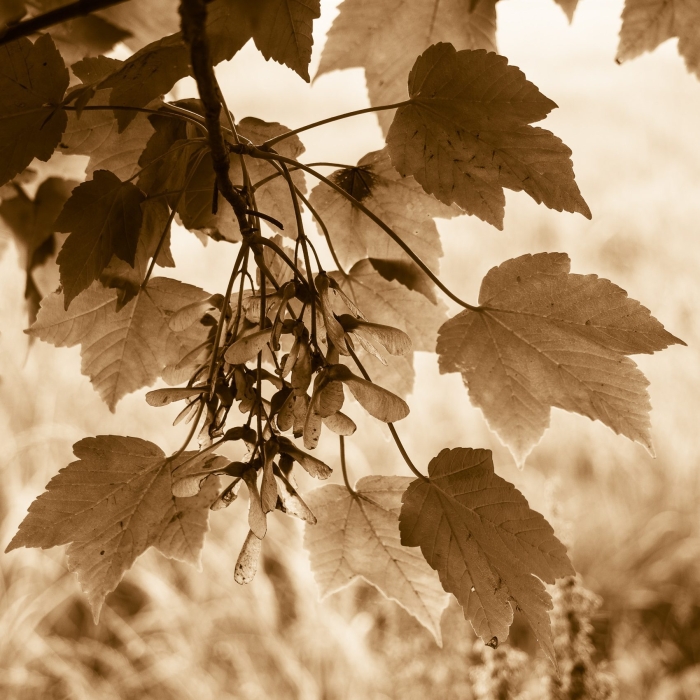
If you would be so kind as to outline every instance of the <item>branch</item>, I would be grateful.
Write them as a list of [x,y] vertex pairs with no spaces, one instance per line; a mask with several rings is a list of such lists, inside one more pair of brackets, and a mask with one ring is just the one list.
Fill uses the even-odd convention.
[[234,188],[229,175],[229,150],[224,139],[223,132],[220,122],[221,102],[209,50],[209,44],[206,32],[206,21],[207,15],[206,0],[181,0],[179,11],[181,16],[181,24],[183,37],[190,50],[190,58],[194,76],[205,112],[205,122],[207,127],[213,167],[216,174],[219,191],[230,204],[235,214],[241,231],[244,237],[252,233],[253,229],[248,222],[246,212],[246,201]]
[[31,35],[55,25],[122,3],[128,0],[77,0],[72,3],[52,10],[13,25],[0,28],[0,45],[4,45],[22,37]]

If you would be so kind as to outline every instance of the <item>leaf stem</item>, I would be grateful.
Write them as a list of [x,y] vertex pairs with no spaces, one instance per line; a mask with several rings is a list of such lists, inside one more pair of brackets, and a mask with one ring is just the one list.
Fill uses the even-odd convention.
[[28,36],[55,25],[125,2],[127,0],[77,0],[71,4],[65,5],[7,27],[0,28],[0,46],[9,43],[21,37]]
[[410,99],[395,104],[369,107],[337,115],[315,122],[311,123],[269,139],[258,147],[264,150],[269,148],[275,144],[296,134],[336,121],[363,114],[398,108],[411,103]]
[[336,191],[350,202],[387,233],[397,245],[402,248],[419,267],[436,285],[442,291],[451,299],[464,308],[477,312],[482,312],[480,307],[469,304],[451,292],[420,258],[387,224],[341,187],[312,168],[295,160],[276,154],[269,154],[256,148],[249,150],[251,156],[265,159],[276,160],[281,163],[296,165]]
[[346,462],[345,449],[345,445],[344,436],[340,434],[339,439],[339,450],[342,473],[344,482],[347,489],[350,494],[354,497],[358,496],[357,495],[356,491],[351,487],[348,476]]
[[[420,472],[415,466],[406,451],[399,437],[397,432],[392,423],[387,423],[389,429],[396,445],[402,457],[411,471],[419,478],[429,483],[430,479]],[[364,378],[368,381],[372,381],[369,375],[360,361],[350,344],[347,345],[348,349],[351,356]]]

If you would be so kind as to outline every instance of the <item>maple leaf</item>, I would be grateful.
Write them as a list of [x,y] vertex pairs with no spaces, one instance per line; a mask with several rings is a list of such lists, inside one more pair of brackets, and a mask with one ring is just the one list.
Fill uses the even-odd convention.
[[611,282],[593,275],[570,274],[570,258],[559,252],[520,256],[489,270],[481,285],[478,311],[465,310],[441,326],[437,346],[440,372],[461,372],[473,404],[480,408],[488,422],[521,465],[549,425],[551,405],[595,419],[651,450],[648,381],[627,354],[650,353],[684,342],[667,332],[645,307]]
[[[391,164],[387,148],[364,155],[358,163],[357,167],[335,171],[329,178],[384,221],[433,271],[439,270],[439,259],[442,255],[442,248],[434,217],[450,218],[463,213],[455,207],[448,207],[426,193],[413,177],[402,177]],[[336,191],[321,182],[313,189],[309,200],[327,226],[332,244],[342,266],[349,267],[363,258],[405,260],[413,264],[411,259],[379,226]]]
[[455,203],[468,213],[475,215],[500,229],[503,225],[505,202],[503,188],[526,192],[536,201],[558,211],[578,212],[590,219],[591,214],[575,183],[570,149],[550,132],[529,125],[543,119],[556,105],[538,90],[517,67],[509,65],[504,57],[484,51],[456,51],[451,44],[436,44],[427,49],[416,61],[408,80],[410,103],[398,109],[386,139],[393,164],[402,175],[413,175],[423,188],[446,204]]
[[161,37],[178,31],[180,23],[178,12],[179,0],[148,0],[148,2],[140,3],[121,4],[98,11],[95,15],[104,18],[113,24],[126,30],[130,34],[123,42],[133,50],[137,50]]
[[495,645],[507,639],[515,606],[524,613],[546,655],[555,663],[548,610],[552,609],[551,599],[542,582],[554,583],[554,579],[575,574],[564,547],[554,535],[552,528],[540,514],[530,509],[526,499],[513,485],[496,475],[490,450],[443,449],[429,464],[429,480],[417,479],[412,481],[405,492],[399,520],[402,545],[419,546],[429,565],[437,571],[444,588],[455,595],[478,636],[486,643]]
[[616,60],[620,63],[638,56],[647,51],[652,51],[668,39],[678,37],[678,52],[684,59],[688,70],[700,78],[700,41],[698,37],[700,30],[700,4],[694,0],[626,0],[622,16],[622,24]]
[[[66,155],[86,155],[90,157],[86,171],[88,178],[97,170],[109,170],[120,179],[126,180],[136,175],[139,169],[139,159],[154,131],[146,113],[133,113],[128,126],[120,133],[117,119],[111,110],[104,110],[84,110],[80,112],[70,111],[66,128],[59,144],[60,151]],[[89,101],[90,106],[109,106],[110,90],[102,89],[96,91]],[[93,70],[86,65],[86,81]]]
[[30,324],[35,320],[42,294],[32,275],[33,271],[42,265],[54,255],[56,250],[56,242],[54,238],[54,224],[56,219],[77,182],[54,177],[42,181],[33,200],[29,198],[21,187],[16,187],[15,191],[16,197],[5,198],[0,205],[0,215],[10,228],[22,258],[20,264],[26,271],[25,297],[28,301]]
[[58,291],[43,299],[36,321],[26,332],[58,347],[81,345],[82,373],[89,377],[98,393],[112,411],[123,396],[142,387],[151,385],[159,376],[165,366],[177,363],[189,352],[206,340],[209,330],[197,322],[182,332],[172,332],[168,323],[170,316],[181,308],[209,297],[208,293],[196,287],[166,278],[153,278],[137,296],[117,312],[117,291],[103,287],[97,282],[76,297],[69,309],[65,311],[62,294]]
[[404,477],[386,476],[368,476],[359,480],[355,486],[356,496],[340,485],[328,485],[314,490],[305,496],[306,502],[316,517],[318,524],[305,526],[304,544],[310,555],[311,565],[320,593],[324,597],[345,587],[360,577],[374,586],[388,598],[396,601],[431,632],[441,646],[440,619],[449,599],[441,587],[438,578],[420,554],[413,549],[401,546],[399,530],[398,515],[401,508],[401,496],[412,479]]
[[[329,32],[316,77],[334,70],[358,67],[364,68],[370,101],[373,106],[393,104],[406,98],[403,82],[417,56],[434,43],[449,42],[459,49],[483,49],[496,52],[496,19],[495,0],[482,0],[473,11],[469,11],[464,0],[424,0],[420,2],[406,2],[402,0],[345,0],[339,7],[340,12]],[[391,122],[391,113],[376,114],[385,134]]]
[[153,545],[168,557],[198,565],[208,523],[209,508],[218,490],[216,480],[209,480],[197,496],[179,499],[172,495],[173,471],[197,453],[187,452],[170,461],[156,444],[132,437],[103,435],[81,440],[72,447],[77,460],[59,471],[46,486],[46,490],[33,503],[5,552],[24,546],[46,548],[67,544],[68,568],[75,573],[90,603],[96,623],[107,594],[115,589],[125,572],[144,551]]
[[141,204],[146,197],[132,182],[123,182],[109,170],[98,170],[93,175],[93,179],[83,183],[74,189],[56,222],[56,230],[70,233],[57,257],[66,310],[75,297],[98,278],[114,254],[120,259],[133,266],[142,222]]
[[28,39],[23,37],[0,47],[0,185],[4,184],[26,168],[35,157],[47,162],[59,142],[67,121],[66,112],[58,107],[69,84],[69,74],[62,58],[51,38],[44,34],[33,43]]

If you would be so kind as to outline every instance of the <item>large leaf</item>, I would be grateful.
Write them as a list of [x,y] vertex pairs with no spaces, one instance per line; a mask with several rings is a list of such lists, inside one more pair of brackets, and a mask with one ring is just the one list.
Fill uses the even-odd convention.
[[510,66],[505,58],[485,51],[456,51],[450,43],[433,45],[419,57],[410,73],[408,83],[411,103],[398,109],[386,139],[393,164],[402,175],[412,175],[425,189],[446,204],[455,203],[468,212],[502,229],[505,203],[503,188],[526,192],[536,201],[558,211],[580,212],[589,219],[591,214],[575,183],[570,149],[550,132],[529,125],[543,119],[556,105],[538,90],[517,67]]
[[[366,154],[355,168],[339,170],[330,175],[331,179],[380,218],[434,271],[438,270],[442,249],[438,231],[432,217],[451,218],[462,213],[455,207],[447,207],[425,191],[412,177],[401,177],[391,164],[387,149]],[[334,249],[341,264],[348,268],[363,258],[410,260],[405,252],[376,224],[340,194],[321,182],[311,191],[310,202],[327,226]]]
[[35,157],[47,162],[59,142],[67,121],[65,111],[57,107],[63,97],[69,82],[69,75],[62,58],[50,37],[45,35],[38,38],[34,45],[28,38],[21,38],[0,47],[0,185],[4,184],[27,167]]
[[70,233],[57,258],[66,310],[75,297],[97,279],[108,264],[113,255],[133,266],[142,222],[141,205],[145,198],[144,194],[131,182],[123,182],[109,170],[99,170],[94,173],[92,179],[75,188],[56,221],[56,230]]
[[359,480],[355,486],[356,496],[351,495],[344,486],[329,485],[316,489],[304,497],[317,519],[317,524],[305,526],[304,544],[310,554],[311,566],[322,597],[344,588],[360,576],[387,596],[400,604],[435,636],[437,643],[441,643],[440,617],[449,599],[441,587],[438,578],[416,550],[401,546],[398,521],[402,495],[410,482],[411,478],[401,477],[369,476]]
[[616,61],[622,62],[636,57],[647,51],[652,51],[668,39],[678,37],[678,52],[684,59],[689,71],[700,77],[700,3],[696,0],[626,0],[622,16],[622,24]]
[[77,575],[92,608],[96,623],[107,594],[115,589],[124,573],[147,548],[154,546],[166,556],[198,565],[205,535],[208,530],[208,513],[217,491],[217,480],[209,480],[197,496],[176,499],[172,494],[173,471],[196,453],[185,452],[172,461],[154,444],[137,438],[104,435],[79,441],[73,448],[77,460],[61,470],[46,486],[46,491],[33,502],[17,533],[7,548],[8,552],[21,546],[47,548],[68,544],[68,568]]
[[166,365],[175,364],[198,345],[206,340],[208,329],[197,322],[181,333],[170,330],[168,322],[171,315],[187,305],[204,300],[211,295],[198,288],[169,278],[153,278],[139,295],[117,312],[117,292],[95,283],[76,298],[68,310],[64,310],[63,296],[59,291],[43,299],[36,323],[26,332],[58,347],[81,345],[82,373],[89,377],[98,393],[112,411],[122,396],[154,383]]
[[551,527],[540,514],[530,509],[526,499],[513,485],[496,475],[490,450],[443,449],[428,465],[429,480],[417,479],[411,482],[404,495],[400,518],[401,543],[406,546],[419,546],[427,562],[437,570],[444,588],[455,595],[478,636],[486,643],[496,645],[507,638],[515,607],[522,611],[529,622],[541,646],[554,663],[554,656],[548,612],[552,607],[551,599],[542,582],[553,584],[556,578],[575,574],[566,554],[566,548],[556,538]]
[[628,298],[626,292],[607,280],[591,275],[571,274],[569,256],[559,253],[543,253],[514,258],[489,271],[482,282],[478,311],[465,310],[444,324],[440,331],[437,347],[441,372],[461,372],[473,404],[481,408],[489,424],[508,447],[521,465],[548,426],[551,405],[596,419],[651,450],[648,381],[627,354],[652,353],[682,341],[672,335],[638,302]]
[[[359,67],[364,68],[371,105],[377,106],[396,103],[406,98],[403,82],[417,56],[435,42],[449,42],[459,49],[483,49],[496,52],[496,19],[495,0],[481,0],[471,13],[468,0],[426,0],[410,2],[403,0],[345,0],[340,6],[340,12],[329,32],[317,76],[338,69]],[[385,133],[391,122],[391,112],[381,112],[377,115]]]

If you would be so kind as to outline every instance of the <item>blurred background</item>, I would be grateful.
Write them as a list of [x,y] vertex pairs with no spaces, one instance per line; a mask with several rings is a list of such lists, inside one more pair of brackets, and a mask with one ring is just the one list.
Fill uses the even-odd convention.
[[[673,41],[627,64],[614,64],[623,0],[581,0],[571,25],[553,0],[504,0],[498,3],[498,49],[560,107],[544,124],[572,148],[577,181],[593,213],[593,221],[540,208],[524,194],[508,193],[504,232],[470,217],[438,222],[445,248],[441,277],[461,298],[476,299],[482,277],[493,265],[526,252],[568,252],[574,272],[605,276],[627,290],[688,345],[634,358],[650,380],[655,458],[598,423],[554,409],[550,428],[521,471],[469,403],[459,375],[439,375],[435,355],[417,354],[417,378],[409,417],[397,427],[411,456],[422,468],[442,447],[485,447],[493,450],[497,473],[516,484],[534,508],[546,514],[570,549],[579,580],[560,584],[555,591],[554,631],[564,662],[559,680],[539,657],[528,629],[516,619],[509,643],[494,651],[477,644],[457,605],[450,605],[443,618],[444,649],[401,609],[362,581],[320,602],[297,523],[277,517],[265,542],[263,566],[252,584],[242,588],[233,582],[234,565],[246,531],[244,502],[213,514],[201,572],[148,551],[109,598],[96,627],[60,551],[18,550],[0,557],[0,697],[11,699],[289,699],[548,698],[700,699],[700,430],[700,324],[694,312],[700,301],[700,137],[700,81],[688,74]],[[79,348],[61,349],[28,340],[21,257],[0,222],[0,543],[3,550],[31,503],[54,473],[72,460],[71,444],[85,436],[110,433],[148,438],[167,451],[178,448],[184,429],[170,427],[178,406],[154,410],[144,402],[144,390],[125,398],[111,415],[80,371]],[[235,117],[254,116],[291,127],[369,105],[362,70],[335,72],[307,85],[288,69],[265,60],[250,44],[216,71]],[[324,126],[303,136],[308,159],[352,163],[384,142],[372,114]],[[233,258],[225,243],[203,244],[181,228],[173,234],[174,275],[216,293],[224,288]],[[350,474],[408,474],[384,427],[350,409],[360,429],[347,443]],[[41,172],[81,179],[86,160],[58,155]],[[316,25],[312,74],[338,2],[328,0]],[[336,465],[334,440],[321,441],[319,456]],[[191,80],[176,85],[175,98],[194,95]],[[43,284],[55,283],[49,269]]]

